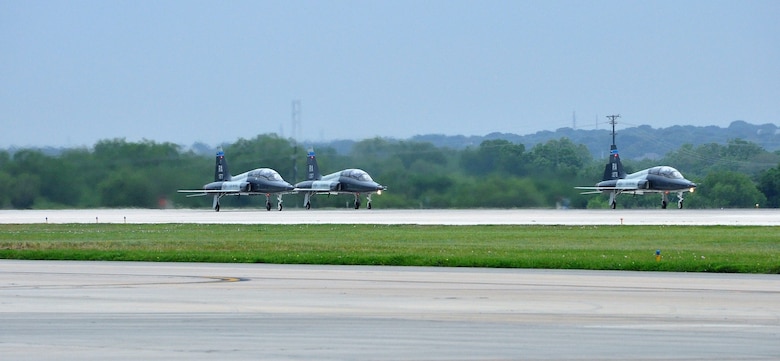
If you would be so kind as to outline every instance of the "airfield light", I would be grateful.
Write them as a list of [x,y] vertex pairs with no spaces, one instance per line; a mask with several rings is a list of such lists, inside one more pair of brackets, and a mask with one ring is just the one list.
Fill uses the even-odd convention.
[[378,190],[377,193],[379,195],[381,195],[382,194],[382,190]]

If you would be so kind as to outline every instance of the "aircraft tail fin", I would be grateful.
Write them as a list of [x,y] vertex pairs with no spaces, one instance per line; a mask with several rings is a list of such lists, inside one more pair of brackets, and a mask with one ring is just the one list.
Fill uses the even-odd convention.
[[220,181],[229,181],[232,177],[229,172],[227,162],[225,158],[224,151],[221,149],[219,149],[216,155],[215,163],[215,173],[214,180],[215,182]]
[[626,174],[624,170],[621,162],[619,156],[618,150],[616,145],[612,143],[610,152],[609,163],[605,167],[603,178],[602,180],[607,180],[622,179],[626,177]]
[[322,177],[320,173],[313,148],[309,148],[307,155],[307,173],[306,180],[320,180]]

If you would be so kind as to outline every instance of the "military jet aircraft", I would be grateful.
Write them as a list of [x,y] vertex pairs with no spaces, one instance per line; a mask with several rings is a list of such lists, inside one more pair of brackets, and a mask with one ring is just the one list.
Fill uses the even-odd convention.
[[367,200],[367,208],[372,209],[371,197],[373,193],[381,194],[386,188],[373,180],[368,173],[360,169],[348,169],[322,176],[319,170],[313,149],[309,149],[307,156],[307,179],[297,183],[294,189],[296,192],[304,194],[304,206],[307,210],[311,208],[310,200],[312,195],[317,194],[334,194],[349,193],[355,196],[354,209],[359,209],[361,204],[360,197],[360,193],[365,193]]
[[597,183],[594,187],[576,187],[577,189],[594,190],[580,194],[610,193],[609,205],[612,209],[616,209],[616,195],[623,193],[637,194],[652,193],[660,193],[662,197],[662,208],[666,210],[668,202],[668,195],[673,192],[677,192],[678,208],[683,209],[684,192],[694,192],[696,184],[684,178],[678,170],[669,166],[656,166],[630,174],[626,174],[623,168],[615,142],[615,120],[619,115],[610,115],[612,126],[612,142],[609,161],[605,168],[602,181]]
[[186,193],[192,193],[187,197],[213,195],[213,209],[218,212],[220,208],[219,200],[224,196],[229,195],[235,196],[248,195],[266,195],[266,208],[269,212],[271,207],[270,194],[277,194],[278,208],[279,212],[283,209],[282,200],[282,195],[288,193],[292,193],[294,187],[283,179],[278,172],[270,168],[259,168],[234,176],[229,173],[228,167],[224,152],[220,149],[216,155],[216,160],[214,181],[203,186],[203,189],[197,190],[180,190],[177,192]]

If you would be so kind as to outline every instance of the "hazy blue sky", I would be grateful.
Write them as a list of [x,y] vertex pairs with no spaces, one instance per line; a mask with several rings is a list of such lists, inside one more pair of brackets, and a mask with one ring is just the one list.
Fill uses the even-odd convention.
[[291,102],[301,100],[300,140],[362,139],[378,136],[405,138],[425,133],[482,135],[493,132],[529,133],[572,126],[573,111],[579,128],[605,127],[606,115],[620,112],[623,127],[646,124],[655,128],[676,125],[727,125],[736,119],[758,124],[780,122],[780,1],[301,1],[56,1],[0,0],[0,148],[14,145],[91,146],[100,139],[151,140],[189,145],[198,140],[213,145],[268,132],[292,137]]

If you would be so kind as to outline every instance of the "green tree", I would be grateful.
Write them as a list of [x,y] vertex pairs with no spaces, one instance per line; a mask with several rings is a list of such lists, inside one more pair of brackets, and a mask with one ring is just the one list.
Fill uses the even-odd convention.
[[416,142],[399,142],[397,149],[394,152],[396,157],[400,159],[405,167],[410,168],[413,163],[421,161],[441,166],[446,166],[447,162],[447,159],[442,150],[437,148],[432,143]]
[[230,170],[233,175],[258,168],[271,168],[279,172],[282,177],[291,182],[292,170],[293,159],[305,161],[305,150],[301,150],[300,154],[294,154],[294,148],[290,140],[282,138],[275,134],[262,134],[250,139],[240,139],[236,142],[230,145],[224,146],[229,165]]
[[761,173],[759,177],[759,190],[763,193],[767,200],[766,206],[776,208],[780,207],[780,163],[778,166],[767,170]]
[[[0,151],[0,189],[7,190],[12,189],[12,178],[9,172],[11,167],[11,159],[10,154],[6,151]],[[0,193],[0,208],[4,208],[7,207],[10,201],[10,192],[4,191]]]
[[580,168],[592,161],[592,157],[586,147],[581,144],[577,145],[567,138],[562,138],[558,140],[551,140],[543,144],[538,144],[531,149],[531,160],[534,166],[534,173],[540,173],[546,175],[558,174],[560,176],[569,177],[577,174]]
[[757,144],[747,141],[740,139],[732,139],[734,140],[729,140],[727,145],[724,150],[724,156],[732,159],[739,160],[749,160],[759,154],[767,152],[762,147]]
[[540,207],[551,206],[545,202],[544,196],[540,194],[533,181],[528,178],[510,177],[494,174],[485,177],[460,179],[452,188],[455,193],[450,195],[453,200],[452,207],[461,208],[473,208],[478,207],[505,208]]
[[36,150],[24,149],[17,152],[13,155],[13,160],[9,168],[9,172],[12,178],[13,190],[11,193],[11,205],[15,208],[22,209],[33,208],[35,201],[42,197],[41,188],[46,182],[46,187],[50,188],[55,186],[54,181],[58,179],[57,175],[51,172],[52,160],[41,152]]
[[463,151],[460,158],[460,165],[468,174],[479,175],[486,175],[495,172],[500,172],[506,174],[522,175],[526,174],[527,170],[528,157],[525,153],[525,146],[522,144],[516,144],[506,140],[500,139],[484,140],[475,151],[469,148]]
[[130,207],[153,208],[157,205],[155,196],[152,191],[151,180],[141,174],[130,169],[122,169],[113,173],[97,184],[97,191],[101,198],[101,206],[110,207]]
[[697,203],[713,208],[750,208],[766,203],[766,197],[758,190],[756,186],[747,175],[740,173],[729,171],[719,171],[708,174],[697,191],[698,198]]
[[37,198],[40,198],[40,190],[41,180],[39,176],[35,174],[24,173],[19,175],[10,182],[13,184],[10,200],[12,206],[17,209],[27,209],[32,208]]

